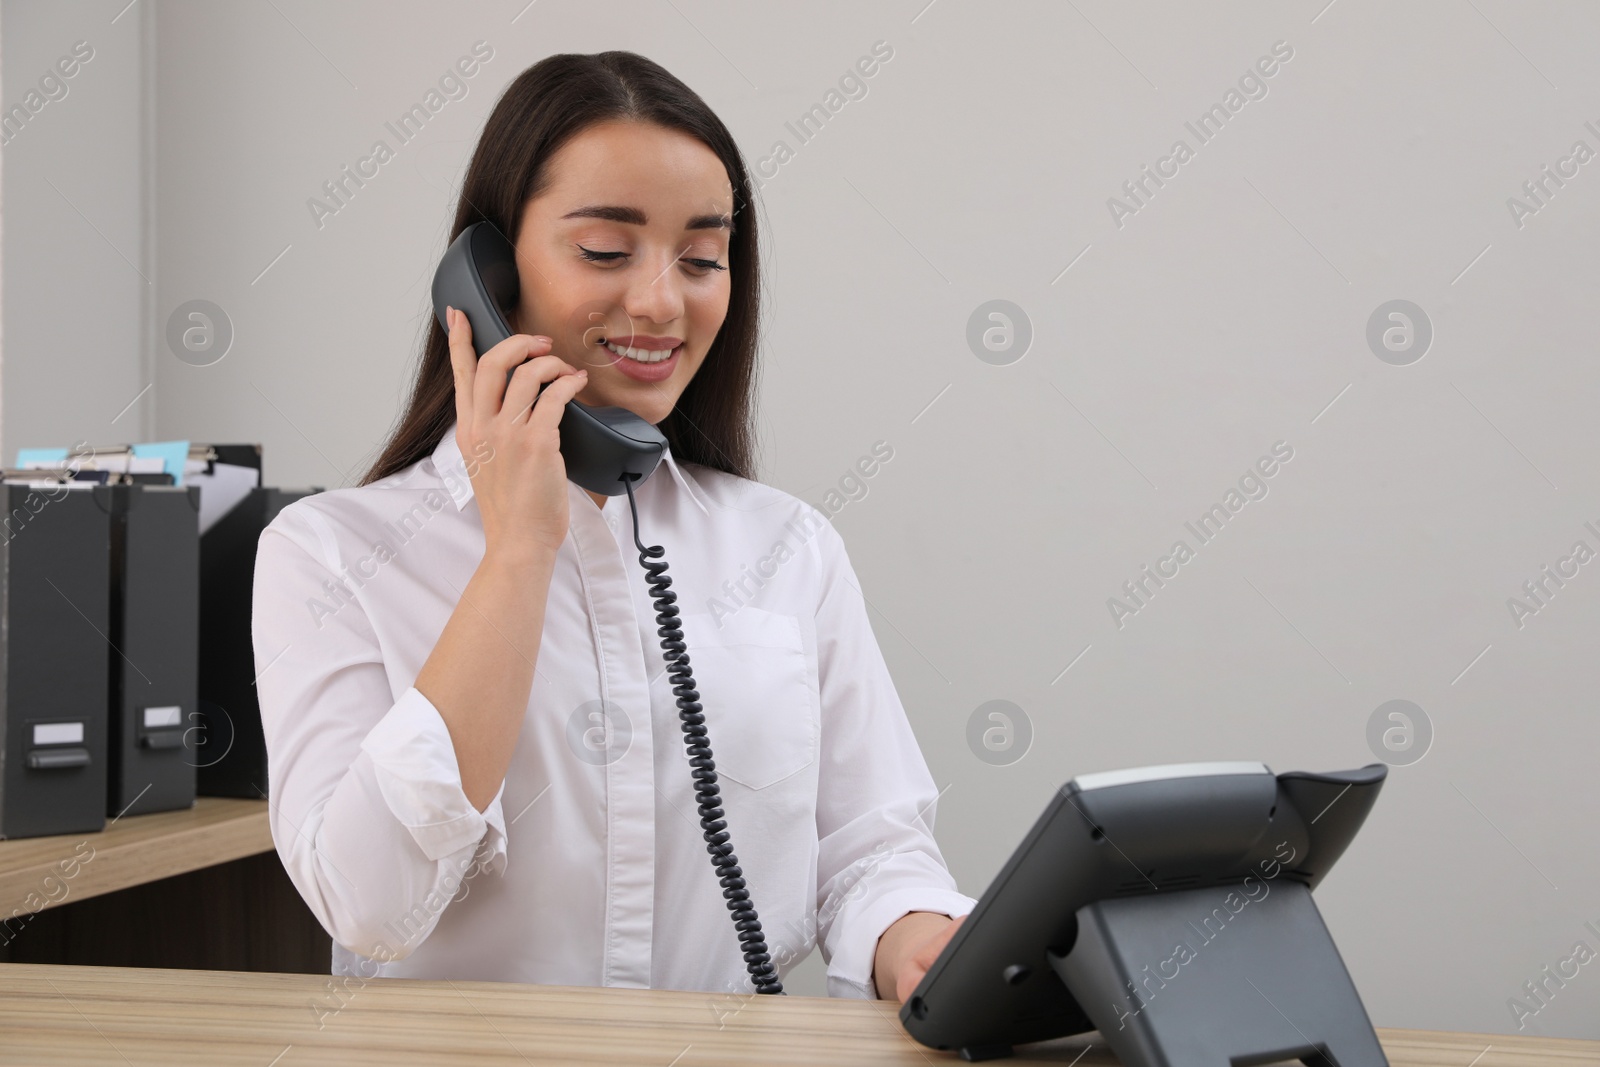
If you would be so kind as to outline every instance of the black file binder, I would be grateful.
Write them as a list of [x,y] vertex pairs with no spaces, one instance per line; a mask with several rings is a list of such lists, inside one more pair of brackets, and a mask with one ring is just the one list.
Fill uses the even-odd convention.
[[0,837],[11,838],[98,831],[104,828],[107,800],[107,732],[110,647],[110,487],[87,484],[28,485],[11,482],[0,484],[4,515],[0,520],[0,701],[5,744],[0,764]]
[[132,815],[191,807],[195,799],[198,761],[193,742],[197,728],[200,576],[199,512],[201,488],[156,484],[117,484],[109,487],[112,512],[111,565],[111,641],[117,653],[110,660],[110,723],[108,816]]
[[198,790],[201,795],[262,798],[268,790],[266,749],[257,699],[251,621],[254,568],[257,545],[262,531],[286,505],[321,489],[290,490],[267,487],[254,489],[201,536],[200,728],[195,759],[198,764]]

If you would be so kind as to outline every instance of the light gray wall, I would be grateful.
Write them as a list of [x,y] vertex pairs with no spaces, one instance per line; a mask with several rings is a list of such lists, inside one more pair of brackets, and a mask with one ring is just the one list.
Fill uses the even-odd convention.
[[[147,439],[155,427],[152,351],[147,331],[156,296],[149,150],[154,97],[149,83],[153,20],[150,4],[68,3],[8,0],[0,6],[0,37],[4,50],[0,88],[3,110],[37,108],[24,123],[13,119],[0,152],[5,214],[0,253],[3,275],[4,357],[0,369],[0,447],[5,465],[14,464],[18,447],[87,443],[91,446]],[[57,66],[80,42],[91,57],[66,78]]]
[[[1508,1001],[1600,924],[1600,730],[1595,713],[1600,564],[1587,565],[1519,628],[1507,601],[1580,540],[1600,551],[1600,488],[1592,307],[1600,162],[1588,163],[1520,226],[1506,202],[1580,140],[1600,151],[1600,76],[1591,56],[1600,14],[1591,4],[1356,0],[1190,4],[817,3],[750,10],[692,0],[620,4],[212,3],[146,0],[157,38],[156,327],[185,300],[215,301],[237,332],[227,357],[203,367],[157,353],[153,434],[262,442],[272,483],[346,485],[371,461],[398,411],[427,315],[427,288],[452,208],[450,188],[500,88],[549,53],[629,48],[657,59],[706,96],[756,165],[780,138],[795,151],[761,190],[769,300],[764,345],[763,480],[818,503],[880,439],[895,455],[836,516],[874,612],[873,623],[939,786],[939,837],[963,889],[979,894],[1055,788],[1077,772],[1183,760],[1261,758],[1276,770],[1349,768],[1374,760],[1368,722],[1388,700],[1414,701],[1434,734],[1424,759],[1395,767],[1369,824],[1317,896],[1377,1025],[1516,1033]],[[65,440],[138,385],[134,274],[35,177],[114,201],[139,145],[126,131],[136,47],[120,22],[55,114],[55,103],[5,156],[5,445]],[[495,49],[480,75],[336,215],[317,227],[305,203],[480,38]],[[1294,456],[1143,608],[1117,625],[1107,601],[1160,557],[1278,441]],[[6,99],[52,55],[122,6],[114,0],[44,18],[32,4],[4,6]],[[977,359],[965,336],[974,310],[996,298],[1021,306],[1034,335],[1025,357],[1002,367]],[[1521,1032],[1600,1039],[1600,964],[1587,965]],[[1368,317],[1395,298],[1421,306],[1435,334],[1423,359],[1393,366],[1368,348]],[[969,721],[988,700],[1014,701],[1032,726],[1027,755],[1004,767],[983,762],[968,744]],[[881,39],[895,54],[810,144],[786,129]],[[1208,144],[1185,129],[1281,40],[1294,53]],[[1120,227],[1106,203],[1182,137],[1196,153]],[[100,228],[132,247],[137,207],[119,199]],[[77,255],[34,268],[57,227],[68,227]],[[83,394],[55,392],[64,360],[82,370]],[[820,992],[815,964],[793,988]]]

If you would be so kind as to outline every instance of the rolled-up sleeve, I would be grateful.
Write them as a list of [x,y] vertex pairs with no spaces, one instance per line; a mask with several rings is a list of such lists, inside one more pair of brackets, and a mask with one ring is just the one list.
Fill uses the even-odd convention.
[[506,837],[501,791],[482,813],[465,796],[449,730],[433,704],[413,686],[395,698],[378,639],[349,581],[340,582],[340,562],[327,556],[333,542],[325,520],[303,503],[283,510],[259,538],[253,585],[252,623],[258,694],[269,765],[269,819],[275,846],[293,883],[333,940],[350,951],[379,960],[403,959],[429,935],[464,880],[506,869]]
[[912,911],[932,911],[958,917],[971,911],[977,901],[959,892],[932,835],[938,792],[900,701],[867,616],[864,599],[841,538],[826,521],[814,542],[821,560],[823,593],[816,617],[823,741],[818,793],[818,938],[826,963],[829,996],[871,999],[878,995],[872,972],[879,937],[898,919]]

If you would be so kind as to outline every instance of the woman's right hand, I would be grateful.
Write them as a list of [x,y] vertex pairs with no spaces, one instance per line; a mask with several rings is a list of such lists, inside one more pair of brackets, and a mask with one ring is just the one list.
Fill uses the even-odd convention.
[[[567,476],[559,445],[558,425],[567,402],[587,383],[587,373],[550,354],[551,338],[515,333],[478,358],[473,348],[470,322],[460,309],[447,309],[449,348],[454,375],[457,418],[456,437],[480,510],[485,533],[486,555],[520,555],[533,551],[553,557],[567,535],[569,519]],[[516,367],[508,387],[505,376]]]

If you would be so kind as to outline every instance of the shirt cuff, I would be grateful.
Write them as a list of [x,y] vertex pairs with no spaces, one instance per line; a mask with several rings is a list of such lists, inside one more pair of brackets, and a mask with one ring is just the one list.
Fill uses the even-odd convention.
[[452,739],[436,707],[414,687],[409,688],[369,732],[360,746],[372,760],[378,787],[393,816],[407,829],[422,852],[434,862],[481,842],[487,847],[479,851],[481,866],[504,871],[506,833],[502,805],[505,782],[481,814],[464,794]]
[[832,997],[875,1000],[878,996],[873,971],[878,942],[884,932],[907,913],[918,911],[941,913],[956,918],[971,913],[977,901],[953,890],[907,887],[887,892],[857,914],[839,917],[839,921],[848,921],[850,926],[840,931],[838,950],[832,956],[827,972],[828,995]]

